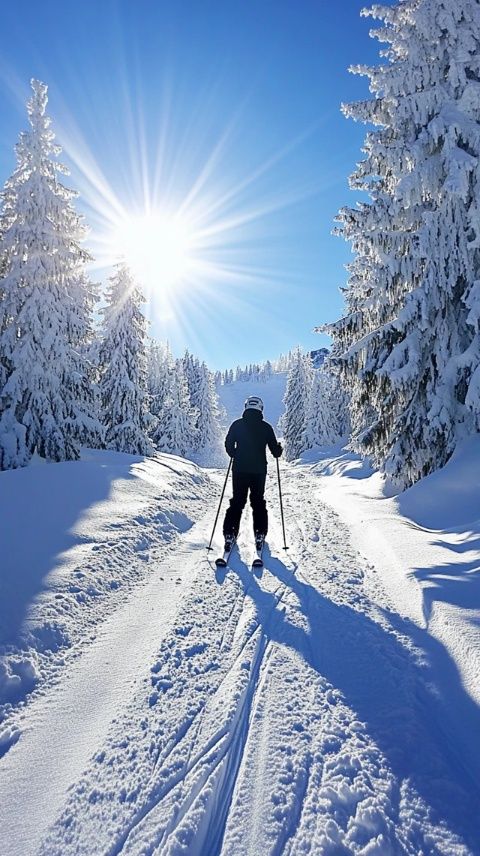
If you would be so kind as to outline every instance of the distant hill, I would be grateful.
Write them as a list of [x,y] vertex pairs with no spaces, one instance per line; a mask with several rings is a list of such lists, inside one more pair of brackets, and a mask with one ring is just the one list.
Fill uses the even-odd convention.
[[225,427],[242,415],[246,398],[252,395],[259,395],[264,400],[264,418],[277,429],[279,420],[284,411],[283,398],[285,394],[287,376],[286,372],[276,372],[264,382],[254,382],[236,381],[217,387],[220,402],[224,409],[224,415],[222,421]]

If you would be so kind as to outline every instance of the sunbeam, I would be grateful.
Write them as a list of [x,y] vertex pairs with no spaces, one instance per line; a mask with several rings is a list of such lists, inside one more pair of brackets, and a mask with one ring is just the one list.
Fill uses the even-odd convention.
[[[234,296],[251,303],[251,287],[277,287],[289,277],[280,264],[266,265],[269,220],[278,213],[319,191],[318,185],[312,183],[280,188],[261,181],[304,140],[307,131],[256,164],[239,179],[233,172],[229,182],[226,166],[234,141],[234,128],[238,121],[238,114],[226,123],[213,142],[207,157],[193,150],[182,167],[172,139],[174,122],[169,111],[172,128],[170,132],[162,126],[155,160],[147,150],[145,132],[138,108],[136,124],[128,133],[135,135],[137,156],[132,168],[138,192],[138,198],[122,199],[121,188],[114,189],[73,122],[64,121],[59,135],[66,151],[83,177],[82,198],[88,209],[88,218],[92,224],[91,241],[95,270],[102,273],[121,259],[127,262],[149,301],[160,291],[163,299],[155,302],[164,315],[177,317],[174,294],[186,290],[200,293],[210,301],[210,314],[228,299],[232,306]],[[129,139],[130,158],[135,150],[134,140]]]
[[[244,143],[244,114],[250,98],[246,95],[221,119],[206,109],[210,99],[202,97],[202,109],[193,110],[187,119],[178,113],[178,92],[166,76],[159,91],[159,109],[154,117],[143,104],[141,80],[122,78],[117,112],[112,115],[112,136],[107,160],[100,158],[94,117],[84,110],[82,126],[70,109],[58,85],[50,95],[56,106],[53,126],[72,173],[72,184],[80,190],[79,204],[89,226],[88,247],[93,256],[92,275],[104,282],[116,262],[126,261],[145,296],[153,331],[181,330],[177,339],[198,338],[197,318],[202,318],[204,337],[212,337],[216,317],[228,318],[231,311],[244,320],[255,306],[255,321],[268,323],[269,308],[256,303],[260,292],[274,304],[276,295],[295,285],[298,294],[302,289],[292,274],[279,231],[280,213],[321,191],[319,183],[283,170],[280,184],[277,179],[279,165],[293,155],[316,128],[312,127],[260,155],[254,148],[247,158],[237,156]],[[215,99],[210,91],[213,112]]]

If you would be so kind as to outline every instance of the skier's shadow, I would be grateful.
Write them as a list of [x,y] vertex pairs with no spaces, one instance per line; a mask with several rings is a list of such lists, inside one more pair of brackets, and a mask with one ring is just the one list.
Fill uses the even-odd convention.
[[[298,599],[297,611],[303,614],[302,626],[290,621],[286,614],[285,596],[279,601],[279,594],[266,591],[238,555],[233,556],[229,567],[239,578],[246,596],[253,601],[262,630],[267,638],[295,651],[320,675],[342,692],[345,701],[366,725],[368,733],[385,756],[398,780],[409,779],[433,811],[436,822],[445,821],[453,832],[471,837],[474,853],[480,837],[479,798],[480,747],[474,736],[480,734],[480,710],[463,689],[457,669],[444,647],[427,633],[409,621],[385,611],[384,616],[393,628],[413,643],[422,656],[422,667],[408,648],[400,643],[398,637],[372,620],[369,616],[346,605],[340,605],[326,598],[315,588],[297,577],[265,547],[265,568],[278,579]],[[464,730],[465,744],[462,755],[469,760],[469,771],[450,749],[449,728],[454,728],[457,744],[459,723]],[[450,711],[456,712],[450,723]]]

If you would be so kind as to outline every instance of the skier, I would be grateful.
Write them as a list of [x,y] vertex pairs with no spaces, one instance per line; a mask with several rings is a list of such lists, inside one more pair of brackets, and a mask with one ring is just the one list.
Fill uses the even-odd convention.
[[268,530],[268,516],[264,494],[267,470],[266,445],[276,459],[282,455],[282,446],[276,439],[272,426],[263,420],[263,400],[256,396],[251,396],[245,401],[244,412],[241,418],[233,422],[228,431],[225,441],[226,452],[233,460],[232,475],[233,495],[226,513],[223,526],[226,553],[230,550],[238,533],[242,512],[246,503],[249,490],[253,517],[253,526],[257,551],[261,549]]

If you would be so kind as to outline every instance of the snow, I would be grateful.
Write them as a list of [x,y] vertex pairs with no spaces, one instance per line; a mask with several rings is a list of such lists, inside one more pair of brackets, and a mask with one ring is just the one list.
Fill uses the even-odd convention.
[[225,410],[222,426],[226,428],[233,420],[238,418],[242,415],[245,400],[250,396],[257,395],[261,397],[264,403],[264,417],[277,431],[280,419],[284,412],[283,398],[286,390],[287,372],[279,372],[274,374],[263,382],[255,382],[235,381],[228,384],[218,385],[217,390],[221,404]]
[[159,455],[150,460],[118,453],[89,451],[84,453],[82,461],[30,467],[0,474],[0,518],[2,522],[2,574],[0,580],[0,642],[4,655],[0,663],[0,702],[18,701],[34,687],[43,670],[51,671],[54,661],[63,662],[66,649],[74,648],[80,638],[91,633],[113,601],[120,602],[125,595],[121,590],[128,589],[148,572],[152,552],[171,549],[175,533],[189,529],[205,501],[208,481],[193,464],[169,455]]
[[401,513],[426,528],[435,529],[445,529],[456,527],[467,531],[471,524],[477,530],[480,524],[478,503],[480,479],[480,437],[476,435],[465,441],[456,449],[451,459],[444,468],[433,473],[413,487],[399,496],[396,503]]
[[[271,522],[264,570],[252,571],[253,545],[249,510],[227,569],[219,570],[205,551],[225,474],[165,455],[149,460],[111,453],[89,453],[78,463],[39,466],[0,475],[2,513],[11,508],[7,527],[11,574],[34,563],[20,599],[22,617],[7,622],[3,597],[1,611],[13,657],[25,646],[40,659],[36,690],[5,707],[0,744],[0,852],[15,856],[104,856],[118,854],[274,856],[302,854],[476,856],[479,852],[480,713],[477,682],[479,605],[475,596],[479,532],[472,509],[478,508],[478,443],[465,443],[446,468],[397,498],[384,496],[381,478],[344,449],[316,449],[291,465],[281,462],[289,551],[283,551],[275,467],[270,466],[266,490]],[[240,416],[243,399],[254,391],[265,399],[265,417],[275,425],[286,381],[276,376],[264,385],[228,384],[219,391],[229,420]],[[50,661],[28,635],[52,617],[58,593],[68,606],[58,622],[66,637]],[[80,570],[100,595],[68,591]],[[430,616],[425,612],[425,594],[433,589],[444,599],[430,599]],[[451,518],[444,497],[450,490],[455,508]],[[121,584],[107,593],[106,584],[113,578]],[[414,572],[428,567],[429,581]]]
[[[117,714],[140,682],[152,645],[158,644],[170,627],[179,599],[184,596],[188,580],[189,562],[180,563],[177,554],[162,564],[162,574],[153,574],[103,622],[92,640],[83,640],[89,645],[74,668],[67,670],[60,683],[34,702],[34,716],[21,723],[24,728],[15,758],[7,755],[0,779],[0,793],[9,809],[5,814],[0,835],[0,852],[19,853],[37,853],[41,831],[59,814],[69,786],[79,778],[97,744],[101,744]],[[189,541],[191,551],[198,545]],[[48,800],[43,797],[47,786]]]
[[[385,496],[384,483],[379,474],[371,471],[357,456],[342,450],[325,450],[319,462],[313,463],[313,471],[319,478],[319,494],[348,524],[356,546],[381,573],[382,582],[399,614],[417,627],[416,636],[423,637],[428,631],[430,654],[452,718],[456,719],[455,706],[462,704],[466,718],[480,705],[480,637],[479,633],[480,601],[480,517],[478,512],[480,488],[480,436],[475,436],[461,444],[445,467],[430,475],[397,497]],[[465,743],[470,765],[476,769],[477,780],[480,774],[480,745],[477,740],[470,743],[468,733]],[[468,698],[458,698],[449,682],[453,670],[458,671],[462,687]],[[305,462],[318,453],[304,455]],[[461,726],[457,734],[462,741]]]

